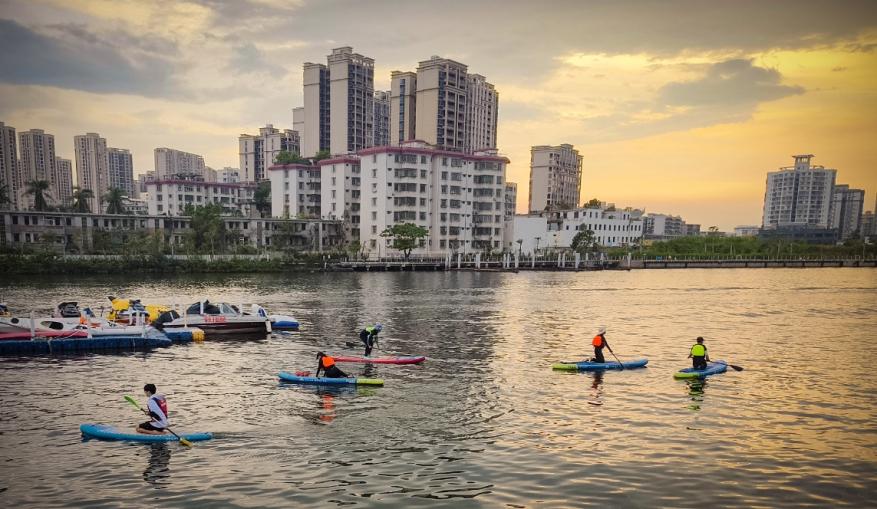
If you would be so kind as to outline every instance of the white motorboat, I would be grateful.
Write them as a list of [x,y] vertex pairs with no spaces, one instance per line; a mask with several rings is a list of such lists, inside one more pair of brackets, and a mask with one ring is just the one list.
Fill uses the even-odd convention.
[[271,321],[264,313],[248,314],[241,312],[237,306],[222,302],[215,304],[205,300],[190,305],[185,309],[185,313],[181,315],[175,311],[164,312],[158,319],[164,329],[172,329],[182,327],[196,327],[202,329],[207,336],[218,334],[254,334],[265,335],[271,331]]

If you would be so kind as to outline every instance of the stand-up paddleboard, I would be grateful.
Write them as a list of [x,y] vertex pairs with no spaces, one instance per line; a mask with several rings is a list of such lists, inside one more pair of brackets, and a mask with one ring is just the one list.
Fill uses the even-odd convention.
[[336,378],[301,376],[286,372],[282,372],[278,375],[281,381],[292,383],[319,385],[362,385],[381,386],[385,384],[382,379],[358,378]]
[[626,361],[619,363],[614,361],[601,363],[587,361],[575,362],[566,362],[556,363],[552,365],[552,369],[570,371],[590,371],[616,369],[632,369],[645,367],[648,362],[648,359],[640,359],[636,360]]
[[[97,424],[81,424],[80,429],[82,435],[91,438],[107,440],[132,441],[143,442],[171,442],[180,441],[177,437],[170,433],[159,435],[146,434],[133,432],[120,432],[113,426]],[[213,434],[208,432],[196,433],[179,434],[180,437],[191,442],[209,440],[213,438]]]
[[706,369],[698,370],[691,368],[686,368],[679,371],[674,374],[674,378],[680,379],[697,378],[704,378],[708,376],[723,373],[727,370],[728,364],[724,361],[716,361],[714,362],[709,362]]
[[333,356],[333,358],[336,362],[353,363],[395,364],[397,365],[416,364],[424,362],[427,358],[424,356],[395,356],[373,357],[341,356]]

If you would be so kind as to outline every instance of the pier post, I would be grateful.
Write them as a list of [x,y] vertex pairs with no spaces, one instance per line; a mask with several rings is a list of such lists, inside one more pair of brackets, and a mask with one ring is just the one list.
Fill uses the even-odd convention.
[[462,259],[462,255],[461,253],[457,253],[457,268],[458,270],[461,269]]
[[514,257],[514,266],[515,270],[518,270],[519,266],[519,258],[518,254],[515,254]]
[[574,267],[577,271],[578,270],[580,265],[581,259],[581,254],[577,252],[576,254],[575,252],[574,263]]
[[475,260],[475,270],[480,269],[481,261],[481,253],[476,253]]

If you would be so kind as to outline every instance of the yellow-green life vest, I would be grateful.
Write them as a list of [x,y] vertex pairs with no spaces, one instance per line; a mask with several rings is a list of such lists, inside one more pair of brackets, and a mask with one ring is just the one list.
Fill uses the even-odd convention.
[[691,349],[691,355],[694,357],[704,357],[706,353],[706,348],[704,345],[700,344],[695,344]]

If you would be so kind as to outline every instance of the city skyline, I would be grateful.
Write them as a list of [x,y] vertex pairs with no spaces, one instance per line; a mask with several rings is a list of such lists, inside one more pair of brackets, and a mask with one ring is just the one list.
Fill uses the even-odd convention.
[[[335,47],[350,46],[375,60],[375,90],[389,90],[392,70],[410,70],[433,54],[457,60],[489,78],[500,94],[498,150],[509,158],[508,179],[519,184],[517,211],[526,211],[530,146],[572,143],[584,157],[581,202],[593,198],[685,217],[691,221],[730,230],[737,224],[760,224],[766,173],[786,164],[791,153],[814,153],[818,163],[838,169],[844,183],[864,190],[869,204],[877,187],[877,151],[868,142],[875,131],[873,83],[877,78],[875,10],[866,2],[846,2],[843,10],[830,3],[775,2],[765,5],[737,3],[722,7],[683,2],[674,5],[557,3],[553,9],[507,1],[499,15],[493,3],[467,4],[464,18],[451,25],[399,24],[390,34],[379,29],[384,18],[447,18],[439,7],[377,3],[345,6],[346,17],[337,17],[338,2],[291,3],[262,0],[231,5],[86,1],[67,6],[59,2],[1,2],[0,29],[5,73],[0,78],[0,120],[20,132],[40,128],[55,136],[58,157],[73,159],[73,135],[97,131],[133,153],[135,175],[151,169],[153,148],[168,147],[203,155],[208,167],[239,167],[238,136],[270,123],[279,129],[293,128],[292,108],[302,104],[302,63],[323,60]],[[528,34],[533,18],[552,28],[551,33]],[[502,16],[495,29],[479,20]],[[671,13],[685,8],[685,21]]]

